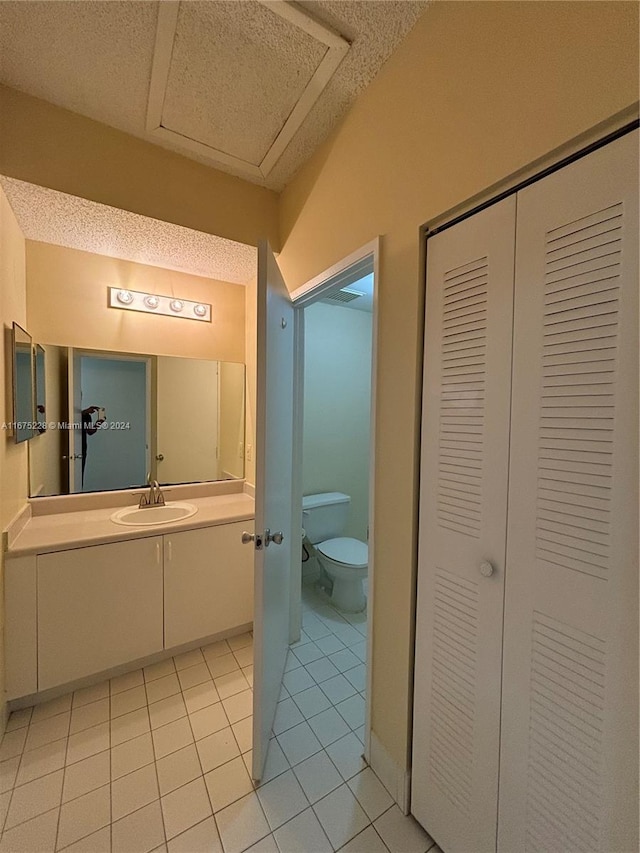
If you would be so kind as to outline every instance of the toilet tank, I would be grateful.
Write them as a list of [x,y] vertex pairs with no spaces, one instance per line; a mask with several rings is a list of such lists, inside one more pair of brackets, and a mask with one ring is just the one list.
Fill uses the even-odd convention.
[[310,542],[316,544],[342,535],[347,522],[351,497],[341,492],[333,492],[304,496],[302,503],[303,508],[302,525]]

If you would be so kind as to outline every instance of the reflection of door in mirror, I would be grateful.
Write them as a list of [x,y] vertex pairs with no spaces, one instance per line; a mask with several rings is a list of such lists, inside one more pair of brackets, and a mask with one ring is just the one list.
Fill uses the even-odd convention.
[[157,479],[162,483],[194,482],[219,479],[218,446],[218,362],[174,357],[157,357],[157,420],[156,463]]
[[26,441],[34,435],[33,424],[34,419],[33,355],[32,340],[27,332],[14,322],[13,327],[13,404],[14,438],[16,443]]
[[72,481],[74,492],[119,489],[145,485],[149,468],[149,386],[150,359],[142,356],[117,356],[113,354],[84,353],[76,349],[69,360],[70,368],[69,397],[73,412],[74,427],[70,433],[70,441],[73,445],[70,461],[73,473]]

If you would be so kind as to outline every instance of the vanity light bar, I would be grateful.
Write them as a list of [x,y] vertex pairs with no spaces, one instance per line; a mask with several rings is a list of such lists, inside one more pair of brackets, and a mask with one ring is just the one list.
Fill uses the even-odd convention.
[[212,321],[211,305],[207,303],[201,303],[188,300],[135,291],[116,287],[108,287],[108,307],[161,315],[208,322]]

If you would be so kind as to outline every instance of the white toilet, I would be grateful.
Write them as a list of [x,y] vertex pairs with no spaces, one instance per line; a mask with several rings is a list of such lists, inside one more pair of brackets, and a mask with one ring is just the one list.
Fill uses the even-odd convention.
[[339,609],[346,612],[361,612],[367,605],[362,583],[368,572],[368,545],[357,539],[339,536],[346,526],[351,498],[347,494],[336,492],[310,495],[303,498],[303,527],[310,542],[314,545],[321,565],[333,581],[332,602]]

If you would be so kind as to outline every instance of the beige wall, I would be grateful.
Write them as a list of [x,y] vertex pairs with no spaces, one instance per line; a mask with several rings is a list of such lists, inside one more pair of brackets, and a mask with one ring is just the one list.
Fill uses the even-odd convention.
[[278,245],[277,196],[275,192],[226,174],[87,118],[6,87],[0,85],[0,174],[26,181],[136,213],[253,245],[262,237],[268,237],[275,249]]
[[304,407],[302,484],[304,495],[335,491],[343,492],[351,496],[347,526],[343,534],[367,541],[369,500],[369,469],[372,314],[363,311],[317,302],[304,310]]
[[[30,333],[35,341],[57,345],[240,362],[245,360],[245,290],[243,286],[38,242],[27,241],[27,314]],[[165,295],[172,295],[212,304],[212,324],[107,308],[107,286],[117,286]]]
[[412,615],[414,602],[419,399],[423,298],[419,260],[418,227],[425,221],[445,211],[633,103],[638,97],[638,5],[634,3],[435,2],[351,110],[341,125],[284,192],[281,202],[282,251],[278,260],[290,289],[298,286],[378,235],[382,235],[379,306],[376,447],[375,566],[376,573],[373,654],[372,729],[400,769],[409,765],[409,724],[412,672]]
[[[2,386],[0,396],[3,408],[2,422],[12,421],[11,390],[11,359],[7,344],[13,321],[27,329],[26,308],[25,241],[2,189],[0,187],[0,322],[4,339],[0,351],[0,382]],[[0,531],[4,530],[8,524],[23,507],[27,497],[27,442],[16,446],[5,430],[0,431]],[[4,552],[0,551],[0,732],[4,731],[7,713],[4,695]]]

